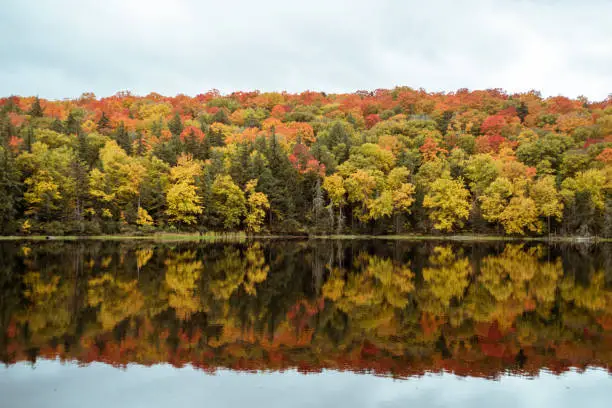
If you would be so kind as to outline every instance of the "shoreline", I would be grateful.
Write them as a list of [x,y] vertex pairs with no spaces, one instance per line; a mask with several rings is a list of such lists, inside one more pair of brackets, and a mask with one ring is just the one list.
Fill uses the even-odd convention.
[[218,241],[269,240],[287,239],[294,240],[386,240],[409,241],[443,241],[466,242],[531,242],[560,243],[591,244],[612,242],[612,238],[569,236],[522,237],[487,235],[464,235],[460,234],[452,235],[369,235],[365,234],[355,235],[348,234],[312,235],[275,234],[249,235],[241,233],[212,233],[203,235],[190,233],[160,233],[144,235],[110,235],[78,236],[72,235],[62,236],[28,235],[0,236],[0,241],[69,241],[112,240],[125,241],[134,240],[176,242],[185,241],[189,242],[204,241]]

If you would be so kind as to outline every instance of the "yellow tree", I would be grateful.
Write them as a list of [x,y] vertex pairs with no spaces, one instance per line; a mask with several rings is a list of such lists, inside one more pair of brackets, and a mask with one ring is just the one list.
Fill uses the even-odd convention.
[[469,202],[470,195],[468,190],[464,186],[462,179],[454,180],[447,178],[439,178],[432,183],[427,194],[424,196],[423,207],[430,209],[429,217],[434,223],[434,228],[443,231],[452,231],[455,226],[462,227],[469,214],[470,203]]
[[[374,198],[377,187],[381,184],[383,174],[377,170],[356,170],[345,179],[344,183],[348,196],[348,201],[355,206],[357,218],[362,221],[366,221],[372,217],[368,210],[368,206]],[[391,197],[388,197],[388,204],[392,202]],[[384,215],[385,211],[379,215]],[[390,215],[390,207],[388,207]]]
[[329,176],[325,177],[322,187],[326,191],[329,198],[331,202],[331,207],[338,207],[338,232],[340,232],[342,228],[343,219],[342,208],[346,203],[346,190],[344,186],[344,181],[342,177],[338,174],[334,174]]
[[479,197],[481,205],[483,216],[488,222],[499,222],[503,227],[506,233],[511,234],[524,234],[526,230],[537,232],[541,232],[541,224],[538,218],[539,214],[536,202],[530,197],[526,196],[527,184],[527,179],[523,178],[518,178],[512,181],[505,177],[498,177],[485,191],[483,195]]
[[229,229],[234,228],[239,225],[242,217],[246,211],[246,203],[245,196],[242,190],[237,186],[229,175],[218,175],[214,180],[211,191],[212,195],[211,207],[213,211],[222,221],[223,227]]
[[411,207],[415,200],[414,196],[415,192],[415,186],[408,182],[409,170],[405,167],[397,167],[390,171],[387,177],[387,187],[391,192],[393,207],[393,211],[395,215],[396,230],[399,230],[399,222],[401,214],[411,214]]
[[258,182],[257,180],[251,180],[246,184],[247,200],[247,213],[245,219],[245,226],[248,231],[257,233],[260,232],[264,221],[266,212],[270,206],[267,197],[264,193],[254,191]]
[[192,224],[196,222],[196,215],[201,214],[203,211],[195,182],[196,178],[202,174],[202,162],[193,159],[191,155],[183,155],[178,158],[177,165],[170,170],[170,183],[166,195],[167,206],[166,213],[169,217],[171,222],[177,224]]
[[75,183],[71,173],[71,165],[75,157],[74,151],[70,148],[65,146],[53,149],[41,142],[37,142],[32,145],[32,152],[24,152],[19,156],[17,161],[25,173],[30,175],[24,180],[28,190],[23,194],[28,208],[26,213],[40,219],[48,219],[56,216],[58,212],[68,213],[74,207]]
[[523,235],[526,229],[532,232],[541,232],[541,223],[538,219],[538,210],[535,201],[532,199],[523,195],[517,195],[519,196],[512,197],[502,213],[500,214],[499,219],[507,234],[518,234]]
[[135,206],[140,193],[140,187],[146,172],[145,168],[135,159],[131,157],[114,141],[108,141],[100,151],[100,156],[101,168],[93,169],[90,174],[90,194],[101,202],[103,209],[111,212],[113,216],[118,218],[125,209]]
[[563,204],[561,201],[561,197],[555,186],[554,176],[547,176],[537,180],[531,187],[530,192],[530,196],[534,201],[539,215],[547,218],[548,222],[548,231],[550,234],[550,218],[554,217],[560,220],[562,216]]

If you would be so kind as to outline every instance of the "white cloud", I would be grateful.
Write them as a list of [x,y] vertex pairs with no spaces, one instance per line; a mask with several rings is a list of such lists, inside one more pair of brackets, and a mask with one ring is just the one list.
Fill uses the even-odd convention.
[[473,89],[504,88],[511,92],[538,89],[545,95],[563,94],[574,97],[582,94],[594,100],[605,98],[612,90],[612,27],[609,23],[612,3],[606,0],[583,2],[559,1],[413,1],[313,0],[306,2],[274,1],[187,1],[114,0],[105,2],[60,0],[35,2],[6,0],[0,15],[0,54],[4,63],[0,66],[0,94],[38,95],[50,98],[75,97],[88,90],[105,97],[125,88],[141,94],[154,91],[170,95],[184,93],[193,95],[216,87],[225,92],[250,89],[300,91],[308,89],[339,92],[407,85],[437,91],[450,91],[465,87]]

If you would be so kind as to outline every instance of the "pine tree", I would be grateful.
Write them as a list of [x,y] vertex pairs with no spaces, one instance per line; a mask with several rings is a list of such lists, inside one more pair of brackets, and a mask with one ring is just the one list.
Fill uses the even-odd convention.
[[28,113],[31,116],[36,118],[41,117],[43,117],[44,114],[43,109],[40,103],[40,100],[37,96],[32,104],[30,109]]
[[114,135],[115,140],[116,140],[118,145],[126,151],[126,153],[131,154],[132,149],[130,136],[126,129],[123,121],[122,120],[115,130]]
[[57,118],[56,118],[51,125],[51,130],[52,130],[59,133],[64,133],[65,131],[63,123]]
[[315,227],[318,228],[321,223],[324,210],[324,199],[322,187],[320,178],[317,178],[317,181],[315,185],[314,191],[314,195],[312,205],[312,209]]
[[146,147],[143,135],[141,131],[137,131],[136,134],[136,141],[135,139],[136,145],[136,149],[135,153],[139,156],[143,156],[146,152]]
[[20,175],[16,165],[9,151],[0,145],[0,234],[9,233],[13,232],[13,224],[17,214],[17,208],[21,195],[21,190]]
[[213,115],[212,122],[214,123],[216,122],[224,124],[230,124],[229,118],[225,109],[220,109]]
[[31,153],[32,149],[32,145],[34,142],[34,131],[32,127],[28,127],[28,128],[24,142],[26,151],[30,153]]
[[79,122],[73,114],[74,113],[70,112],[64,124],[64,130],[66,134],[78,134],[81,129],[80,128],[80,124]]
[[174,117],[168,122],[168,128],[172,134],[174,136],[178,138],[182,132],[184,127],[180,117],[178,113],[176,113]]
[[86,161],[81,157],[81,153],[79,150],[79,154],[72,163],[72,177],[74,178],[75,186],[75,212],[74,217],[77,229],[80,233],[84,233],[84,227],[83,218],[85,202],[88,196],[89,183],[88,180],[88,167]]
[[151,124],[151,131],[152,135],[159,138],[162,134],[163,126],[163,120],[160,116],[159,120],[155,121]]
[[106,115],[104,111],[103,111],[99,121],[98,120],[97,127],[98,129],[101,133],[105,134],[110,131],[111,127],[110,121],[108,117]]
[[524,121],[529,112],[527,105],[526,106],[525,102],[521,102],[517,108],[516,107],[517,113],[517,115],[520,119],[522,124]]

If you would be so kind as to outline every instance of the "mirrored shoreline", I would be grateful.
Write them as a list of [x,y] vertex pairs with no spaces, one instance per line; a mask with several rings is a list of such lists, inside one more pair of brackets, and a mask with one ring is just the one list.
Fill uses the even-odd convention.
[[595,369],[609,372],[612,361],[612,246],[608,244],[585,246],[502,243],[327,241],[253,241],[241,243],[54,242],[0,243],[0,360],[9,367],[16,363],[55,359],[83,365],[100,362],[116,367],[161,365],[192,368],[209,373],[224,371],[265,373],[292,370],[302,373],[355,372],[400,379],[439,373],[495,379],[505,376],[534,377],[544,373],[558,374]]

